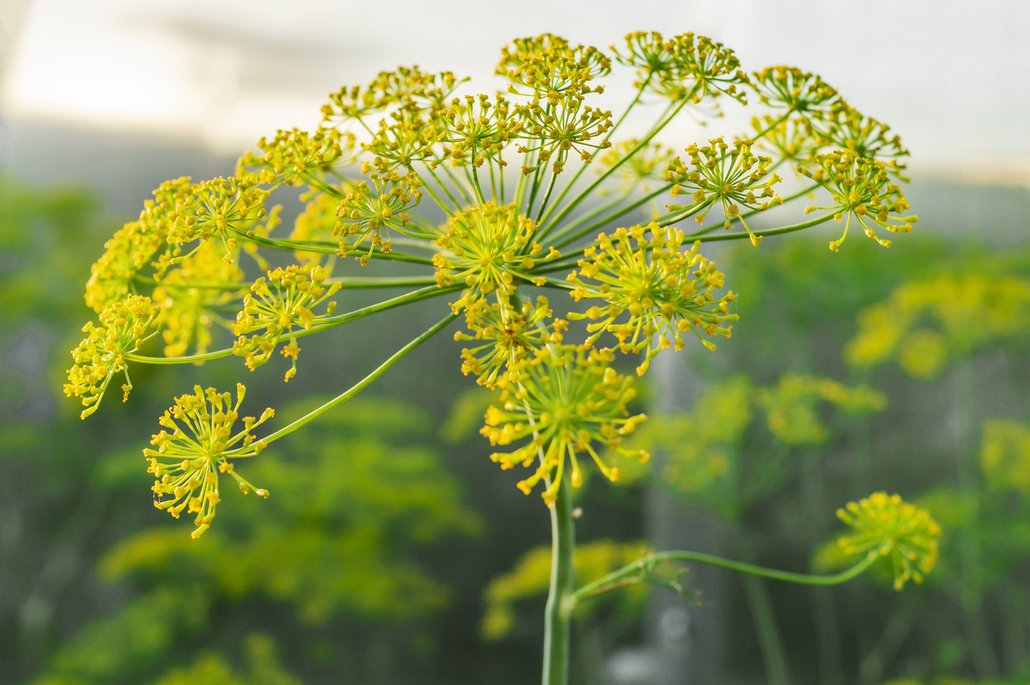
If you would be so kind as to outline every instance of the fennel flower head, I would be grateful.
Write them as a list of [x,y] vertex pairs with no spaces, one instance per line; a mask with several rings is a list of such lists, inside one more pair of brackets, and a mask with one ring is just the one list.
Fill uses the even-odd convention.
[[[884,232],[905,233],[915,224],[900,188],[907,152],[887,126],[853,109],[833,87],[810,72],[780,65],[749,72],[731,48],[695,33],[633,32],[611,50],[578,44],[551,33],[519,38],[503,47],[494,73],[505,85],[484,90],[462,75],[407,66],[380,72],[366,83],[345,85],[328,96],[315,130],[287,129],[264,137],[239,159],[234,175],[199,181],[183,177],[160,185],[139,215],[109,240],[86,285],[86,303],[99,317],[75,352],[65,391],[93,413],[112,378],[134,364],[202,364],[236,357],[245,374],[282,364],[284,382],[297,375],[300,340],[395,308],[436,305],[444,318],[301,421],[258,438],[253,431],[273,415],[239,418],[241,397],[199,388],[176,399],[147,453],[159,506],[174,515],[194,514],[198,533],[209,527],[219,500],[218,479],[228,473],[244,490],[258,492],[233,466],[356,394],[420,344],[458,320],[456,365],[495,395],[481,431],[496,449],[491,458],[503,468],[526,469],[517,487],[553,504],[564,481],[577,488],[593,470],[614,481],[620,476],[610,454],[646,461],[647,452],[627,447],[626,440],[643,421],[636,385],[660,350],[709,349],[732,335],[738,293],[705,248],[710,241],[745,240],[757,247],[766,239],[835,222],[844,226],[829,246],[838,250],[852,225],[886,247]],[[673,150],[660,139],[685,122],[719,118],[726,108],[748,108],[752,126]],[[605,97],[609,76],[620,70],[632,76],[637,93],[611,111]],[[283,197],[301,202],[292,225],[281,226]],[[150,357],[146,342],[155,335],[165,346]],[[794,203],[815,197],[807,210]]]

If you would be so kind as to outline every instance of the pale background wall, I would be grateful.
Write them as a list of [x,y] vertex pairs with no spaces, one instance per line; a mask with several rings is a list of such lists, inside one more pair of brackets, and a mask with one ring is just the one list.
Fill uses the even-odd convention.
[[[1013,0],[988,0],[979,3],[933,0],[675,0],[594,0],[522,0],[518,2],[295,0],[289,4],[248,0],[4,0],[0,15],[0,58],[3,62],[0,106],[14,139],[21,123],[45,120],[171,136],[233,153],[275,128],[314,124],[322,97],[343,83],[359,82],[380,69],[416,62],[429,69],[450,69],[481,77],[489,73],[501,45],[513,36],[552,31],[580,41],[606,46],[630,29],[654,29],[669,33],[691,30],[712,35],[735,49],[747,68],[789,62],[821,73],[858,107],[894,125],[912,149],[915,174],[1029,185],[1030,181],[1030,129],[1023,123],[1030,108],[1030,3]],[[29,151],[20,148],[15,160],[24,160]]]

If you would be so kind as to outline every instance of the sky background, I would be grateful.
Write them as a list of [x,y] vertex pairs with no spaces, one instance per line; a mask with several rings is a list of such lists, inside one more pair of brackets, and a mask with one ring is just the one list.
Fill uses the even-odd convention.
[[[42,121],[196,141],[213,151],[236,154],[261,136],[282,128],[315,126],[325,94],[345,84],[364,82],[378,71],[406,63],[472,75],[482,90],[502,45],[515,36],[554,31],[576,41],[608,46],[630,30],[705,33],[735,49],[748,70],[785,62],[820,73],[859,109],[892,124],[912,150],[914,175],[1030,186],[1030,129],[1024,123],[1030,107],[1030,3],[1000,0],[973,3],[941,0],[776,0],[662,0],[612,1],[522,0],[518,2],[294,0],[290,4],[249,0],[4,0],[0,14],[0,115],[8,126]],[[697,139],[697,131],[681,131],[684,140]]]

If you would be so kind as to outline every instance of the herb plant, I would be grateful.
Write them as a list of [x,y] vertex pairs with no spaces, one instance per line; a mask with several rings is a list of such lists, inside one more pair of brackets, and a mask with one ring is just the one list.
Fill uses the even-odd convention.
[[[837,224],[829,249],[837,251],[854,228],[887,248],[890,233],[907,233],[916,221],[898,184],[904,180],[906,149],[886,125],[857,111],[817,75],[784,65],[747,73],[731,49],[704,36],[632,33],[610,53],[548,34],[516,40],[504,48],[495,73],[508,83],[502,92],[477,93],[463,77],[409,67],[381,73],[367,85],[342,88],[330,96],[317,131],[281,130],[241,158],[234,176],[197,182],[185,177],[162,184],[140,214],[112,237],[90,275],[85,298],[98,317],[74,352],[65,393],[81,400],[84,419],[97,410],[112,381],[129,397],[129,369],[138,364],[200,364],[236,356],[253,372],[280,355],[288,361],[284,382],[298,373],[302,339],[388,310],[415,305],[440,308],[441,318],[332,399],[285,426],[275,427],[272,408],[245,417],[243,383],[232,392],[198,386],[174,400],[145,452],[157,509],[192,519],[196,538],[213,526],[226,478],[245,492],[268,498],[266,484],[250,482],[241,471],[267,447],[352,398],[423,343],[460,320],[461,369],[496,394],[481,432],[496,449],[490,459],[523,475],[516,485],[527,495],[538,491],[551,518],[552,542],[542,681],[548,685],[567,683],[570,616],[578,604],[630,583],[655,580],[659,561],[697,562],[786,581],[827,585],[847,581],[883,558],[893,569],[895,587],[920,580],[936,563],[938,527],[930,515],[895,496],[877,492],[838,511],[851,532],[840,537],[840,549],[853,563],[837,575],[819,576],[772,570],[694,552],[656,552],[575,589],[573,497],[592,470],[617,483],[617,460],[647,461],[649,454],[626,441],[647,418],[636,410],[637,384],[658,352],[700,345],[711,350],[732,331],[736,294],[703,247],[713,241],[748,240],[757,247],[764,238]],[[723,107],[755,107],[751,130],[671,150],[658,136],[685,121],[718,117]],[[617,115],[604,108],[605,79],[616,68],[634,73],[636,92]],[[304,207],[291,230],[280,228],[278,199],[292,189]],[[351,290],[401,288],[404,293],[347,310]],[[630,121],[642,123],[638,137],[622,136]],[[618,370],[625,357],[636,359],[635,373]],[[797,177],[788,190],[781,173]]]

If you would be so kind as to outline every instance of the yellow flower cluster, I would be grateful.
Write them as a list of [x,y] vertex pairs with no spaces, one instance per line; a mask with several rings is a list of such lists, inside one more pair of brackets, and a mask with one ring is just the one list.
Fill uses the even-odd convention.
[[85,299],[87,305],[99,313],[114,302],[123,298],[134,291],[133,280],[150,265],[159,274],[169,265],[171,257],[166,250],[160,254],[173,227],[176,209],[188,200],[192,192],[191,178],[183,177],[162,183],[153,193],[154,199],[147,201],[137,220],[126,224],[105,245],[105,251],[92,267],[90,277],[86,284]]
[[210,179],[195,186],[190,197],[175,210],[173,223],[166,238],[170,244],[182,245],[217,235],[227,240],[232,239],[228,234],[230,230],[244,233],[252,229],[266,214],[265,204],[270,193],[256,186],[253,181],[242,178],[230,177]]
[[96,411],[104,394],[114,375],[120,372],[125,372],[125,382],[122,386],[123,400],[127,400],[132,387],[128,374],[126,355],[138,350],[146,338],[153,334],[153,324],[159,312],[150,298],[143,296],[130,296],[125,299],[114,302],[100,313],[98,325],[91,321],[82,328],[87,337],[72,352],[74,363],[67,371],[68,382],[64,386],[64,395],[81,398],[83,408],[80,418],[84,419]]
[[552,106],[564,97],[580,98],[589,93],[603,91],[602,86],[592,87],[589,82],[610,73],[611,60],[599,50],[590,46],[574,45],[562,37],[551,34],[542,34],[537,36],[516,39],[502,49],[502,56],[494,72],[510,81],[509,91],[515,94],[528,94],[536,98],[544,97]]
[[142,451],[148,460],[148,470],[155,478],[153,489],[155,506],[178,518],[183,511],[195,515],[192,537],[197,538],[211,526],[219,501],[219,474],[230,474],[244,494],[251,492],[267,499],[268,491],[254,486],[236,472],[232,460],[257,456],[265,448],[265,443],[255,439],[252,430],[274,416],[273,409],[266,409],[259,418],[247,417],[242,418],[243,430],[233,433],[245,394],[245,386],[237,383],[237,398],[234,404],[230,393],[195,386],[193,393],[179,396],[159,420],[162,430],[151,438],[151,447]]
[[572,319],[589,319],[588,331],[592,333],[591,343],[606,331],[615,336],[620,350],[625,353],[645,352],[645,357],[637,372],[642,376],[659,349],[672,347],[678,351],[684,347],[683,333],[692,332],[710,350],[715,345],[701,335],[730,337],[731,328],[728,324],[738,318],[728,310],[735,297],[731,290],[717,300],[714,291],[724,286],[724,277],[714,263],[700,254],[698,242],[685,249],[683,231],[674,227],[663,227],[653,224],[618,229],[610,236],[600,233],[596,246],[587,247],[577,269],[566,280],[575,286],[571,293],[574,300],[601,299],[605,304],[591,306],[585,313],[569,314]]
[[968,354],[985,345],[1017,339],[1030,327],[1030,285],[1025,278],[1005,273],[987,273],[977,270],[970,273],[947,273],[901,285],[885,300],[862,311],[858,317],[858,332],[845,348],[845,360],[856,367],[871,367],[895,360],[909,375],[918,378],[933,378],[953,359]]
[[236,175],[241,178],[249,177],[261,184],[274,184],[283,183],[293,185],[301,183],[308,174],[324,173],[337,163],[344,151],[354,146],[354,136],[344,136],[335,128],[319,128],[312,134],[295,128],[291,130],[280,130],[270,139],[263,137],[258,141],[257,146],[262,154],[250,151],[238,160]]
[[884,247],[891,247],[891,241],[878,236],[872,225],[878,226],[892,232],[909,232],[919,218],[913,215],[903,215],[909,208],[908,202],[898,186],[890,181],[888,166],[880,161],[863,157],[850,150],[837,150],[832,152],[816,155],[814,168],[799,163],[798,171],[823,186],[830,194],[834,204],[827,207],[806,207],[806,213],[822,209],[829,209],[835,212],[834,219],[839,222],[846,218],[845,228],[841,236],[829,244],[830,250],[837,251],[845,240],[853,217],[860,223],[866,235]]
[[325,314],[317,315],[313,310],[334,295],[342,287],[339,282],[327,283],[330,274],[328,269],[316,263],[275,268],[255,281],[231,330],[237,338],[233,346],[233,353],[244,357],[247,366],[251,371],[269,361],[278,343],[285,338],[289,342],[282,348],[282,355],[292,361],[283,379],[287,382],[296,375],[296,363],[300,350],[296,337],[297,329],[310,329],[316,323],[332,314],[336,304],[333,300],[327,303]]
[[[367,178],[348,187],[336,210],[337,220],[332,230],[333,234],[339,237],[339,256],[360,252],[358,259],[362,264],[366,264],[374,251],[379,250],[389,254],[390,242],[384,236],[389,227],[402,232],[409,221],[408,212],[419,204],[421,197],[420,183],[415,175],[392,172],[384,174],[372,174]],[[361,252],[360,247],[368,239],[369,248]]]
[[438,107],[449,97],[461,80],[451,72],[427,73],[416,67],[401,67],[393,71],[381,71],[366,87],[354,86],[344,87],[329,96],[330,101],[322,109],[324,123],[361,119],[394,107],[406,108],[429,107]]
[[614,482],[618,479],[618,470],[607,464],[597,450],[602,446],[644,462],[650,455],[644,450],[627,450],[621,446],[624,437],[632,433],[646,417],[642,414],[630,416],[628,406],[636,394],[631,377],[621,375],[611,367],[612,353],[606,350],[587,350],[580,346],[552,345],[529,358],[516,363],[511,370],[519,381],[501,387],[501,406],[493,405],[487,410],[485,427],[480,431],[496,446],[506,446],[521,440],[527,441],[510,452],[495,452],[490,458],[507,470],[519,465],[528,468],[538,462],[533,474],[518,483],[518,487],[528,495],[541,480],[547,483],[542,497],[547,504],[554,501],[563,478],[567,460],[570,467],[570,483],[579,488],[584,478],[579,459],[583,456],[589,457],[605,477]]
[[243,271],[235,260],[226,260],[223,248],[213,241],[202,244],[167,273],[153,292],[154,301],[161,309],[158,325],[165,345],[164,354],[170,357],[185,355],[191,350],[198,354],[206,352],[214,341],[212,330],[216,325],[229,326],[222,318],[220,310],[237,305],[246,287]]
[[879,412],[886,406],[886,397],[880,392],[866,385],[850,387],[830,379],[797,374],[783,375],[775,386],[760,389],[756,395],[757,405],[765,410],[768,428],[778,439],[787,444],[794,445],[823,443],[829,436],[829,431],[820,418],[819,403],[826,403],[842,411],[853,414]]
[[624,53],[612,47],[620,63],[638,68],[636,86],[646,86],[651,92],[674,101],[686,101],[697,105],[704,99],[724,94],[741,102],[746,102],[746,95],[741,87],[749,83],[749,78],[740,68],[739,60],[731,49],[707,37],[690,33],[683,33],[667,39],[657,32],[636,32],[626,35]]
[[523,123],[513,115],[510,101],[502,94],[498,93],[491,99],[487,94],[467,95],[462,98],[454,98],[442,113],[440,139],[443,146],[443,153],[453,166],[469,166],[479,168],[489,159],[502,167],[507,165],[503,157],[503,149],[519,134]]
[[[740,211],[740,207],[757,212],[783,202],[771,188],[782,180],[777,174],[770,172],[772,158],[754,155],[751,151],[751,141],[737,139],[731,147],[721,138],[713,138],[704,146],[692,145],[686,149],[690,160],[688,165],[678,157],[668,162],[663,179],[671,184],[671,195],[688,194],[694,199],[695,220],[702,224],[710,207],[717,203],[721,206],[725,228],[729,229],[735,219],[745,227],[753,245],[758,246],[761,238],[753,233]],[[670,204],[672,211],[687,208]]]
[[841,552],[852,558],[875,556],[887,560],[892,570],[894,590],[901,590],[907,581],[920,583],[936,564],[938,556],[938,542],[941,532],[940,527],[927,511],[903,501],[900,496],[877,492],[858,502],[852,502],[837,511],[838,518],[855,531],[838,538],[837,545]]
[[797,113],[806,118],[819,118],[838,109],[843,103],[837,90],[825,82],[817,75],[790,66],[778,65],[765,68],[752,75],[752,85],[763,103],[771,107]]
[[[458,281],[465,283],[466,289],[461,297],[453,306],[455,312],[461,311],[495,291],[501,299],[506,301],[514,292],[517,280],[541,284],[540,279],[530,273],[540,260],[537,256],[541,250],[540,244],[533,241],[536,225],[534,221],[520,214],[514,204],[502,206],[489,203],[483,206],[471,208],[455,215],[449,219],[436,243],[442,250],[433,257],[437,283],[442,287]],[[545,259],[552,259],[559,255],[553,250]]]
[[[514,452],[493,454],[503,467],[540,462],[519,487],[528,492],[545,480],[544,500],[553,501],[565,473],[574,486],[584,480],[578,460],[586,454],[609,479],[618,473],[601,454],[605,450],[645,458],[622,443],[644,417],[631,414],[632,381],[611,368],[617,352],[642,356],[636,373],[643,375],[660,349],[683,349],[691,334],[710,350],[715,336],[730,337],[735,297],[715,263],[700,253],[702,242],[791,232],[848,216],[884,245],[872,227],[907,232],[915,218],[901,216],[908,206],[897,185],[907,153],[887,126],[852,109],[816,75],[778,66],[748,76],[732,49],[703,36],[685,32],[668,38],[654,32],[632,34],[612,53],[547,34],[516,39],[503,49],[496,72],[508,85],[497,92],[477,92],[452,72],[429,73],[413,66],[380,72],[366,85],[345,87],[330,95],[316,130],[280,130],[239,159],[235,177],[170,181],[157,189],[138,219],[118,231],[93,269],[85,299],[103,320],[77,350],[67,392],[82,398],[89,414],[114,373],[152,330],[163,336],[165,360],[133,355],[138,362],[201,363],[236,352],[252,370],[268,361],[278,346],[291,363],[285,379],[295,375],[300,337],[379,312],[455,292],[451,313],[464,316],[462,370],[501,395],[482,431],[498,446],[524,441]],[[689,146],[681,160],[657,138],[681,115],[710,115],[728,100],[745,105],[749,89],[777,113],[756,117],[752,134]],[[752,231],[751,216],[778,205],[776,168],[788,159],[832,196],[832,213],[789,226]],[[614,61],[636,72],[638,91],[617,118],[598,102]],[[342,282],[370,291],[413,289],[335,317],[333,298]],[[305,206],[288,236],[273,235],[279,208],[269,203],[289,184]],[[388,276],[378,269],[329,279],[332,255],[404,268]],[[151,304],[129,324],[103,323],[107,310],[138,295]],[[653,123],[636,137],[617,143],[616,132],[659,99]],[[536,292],[537,287],[566,292],[584,304],[584,311],[556,319],[561,304]],[[700,223],[714,206],[729,232],[682,227],[691,218]],[[419,336],[352,390],[357,391],[425,339]],[[250,257],[264,274],[248,285],[242,256]],[[231,349],[216,349],[219,326],[236,336]],[[689,197],[692,204],[657,207],[666,194]],[[653,208],[651,222],[641,226],[640,208]]]
[[988,483],[994,488],[1002,490],[1016,490],[1030,497],[1030,425],[1010,419],[993,419],[983,423],[983,434],[979,458],[981,469]]
[[476,344],[462,350],[462,373],[476,375],[478,383],[488,388],[495,388],[503,386],[510,382],[518,382],[518,376],[512,372],[513,367],[547,345],[561,343],[568,322],[553,317],[553,312],[546,297],[540,295],[534,303],[524,302],[520,309],[480,300],[470,304],[466,312],[466,322],[470,333],[459,332],[454,335],[456,341],[468,341]]

